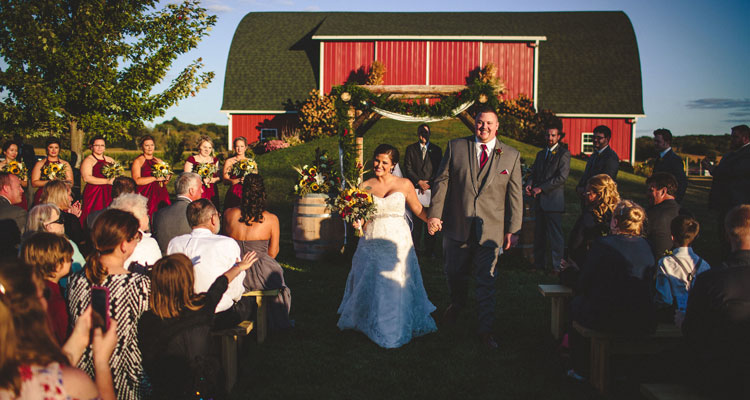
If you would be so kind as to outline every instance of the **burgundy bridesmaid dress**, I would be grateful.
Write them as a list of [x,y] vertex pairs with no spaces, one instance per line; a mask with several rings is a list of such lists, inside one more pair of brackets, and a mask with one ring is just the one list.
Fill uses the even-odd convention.
[[[108,184],[90,184],[86,183],[82,197],[83,197],[82,212],[80,218],[81,223],[85,226],[87,216],[91,213],[106,208],[112,202],[111,194],[112,186]],[[97,178],[101,178],[106,179],[102,172],[102,168],[109,163],[105,160],[96,159],[96,162],[92,169],[92,175]]]
[[[144,185],[138,185],[138,193],[144,196],[148,199],[148,211],[149,219],[159,209],[171,204],[168,191],[165,182],[163,187],[161,182],[155,182],[157,181]],[[146,159],[141,168],[141,177],[152,177],[152,166],[157,163],[156,158]]]

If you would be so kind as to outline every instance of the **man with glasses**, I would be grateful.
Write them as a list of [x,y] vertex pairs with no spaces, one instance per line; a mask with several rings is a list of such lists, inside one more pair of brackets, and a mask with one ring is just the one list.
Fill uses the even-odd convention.
[[19,179],[16,175],[5,172],[0,172],[0,258],[16,256],[17,252],[17,247],[20,242],[21,235],[24,231],[26,221],[27,213],[23,208],[13,205],[20,203],[24,192]]
[[576,188],[576,191],[582,199],[588,179],[599,174],[607,174],[615,181],[619,168],[619,156],[608,146],[611,138],[611,130],[607,126],[601,125],[594,128],[593,135],[593,143],[594,151],[588,159],[585,168],[584,172]]

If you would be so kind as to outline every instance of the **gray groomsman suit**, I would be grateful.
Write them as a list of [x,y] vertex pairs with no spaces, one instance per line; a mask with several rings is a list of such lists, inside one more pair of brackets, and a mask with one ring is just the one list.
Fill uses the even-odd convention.
[[186,213],[187,206],[191,203],[191,200],[183,196],[178,196],[172,204],[159,210],[154,214],[153,221],[153,233],[161,250],[163,255],[166,255],[168,245],[171,239],[178,236],[191,233],[192,229],[188,223]]
[[440,218],[443,222],[445,268],[451,297],[451,303],[460,308],[466,304],[468,272],[472,271],[476,281],[476,294],[479,312],[479,333],[490,333],[494,322],[496,262],[502,247],[507,224],[507,232],[515,233],[520,230],[522,222],[522,198],[520,154],[517,150],[496,140],[495,147],[489,150],[489,158],[484,167],[480,169],[474,135],[449,142],[434,181],[431,206],[428,213],[429,218]]
[[534,245],[534,263],[536,268],[544,270],[546,254],[546,245],[549,241],[552,265],[555,270],[559,269],[564,249],[564,241],[561,223],[562,215],[565,211],[564,186],[570,172],[570,153],[564,144],[558,143],[552,152],[547,148],[538,152],[532,168],[531,177],[528,185],[534,188],[539,188],[543,191],[537,195],[534,200],[535,215],[536,219]]

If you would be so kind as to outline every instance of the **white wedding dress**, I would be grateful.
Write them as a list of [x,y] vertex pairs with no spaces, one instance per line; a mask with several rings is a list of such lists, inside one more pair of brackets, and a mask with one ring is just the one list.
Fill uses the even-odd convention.
[[412,338],[436,331],[436,324],[430,315],[436,308],[429,300],[425,291],[417,258],[408,225],[404,217],[405,209],[405,198],[403,193],[395,192],[383,198],[373,196],[377,209],[376,214],[372,220],[367,223],[352,261],[352,267],[347,280],[344,296],[338,311],[340,317],[337,326],[341,329],[354,329],[364,333],[379,346],[386,348],[397,348],[409,342]]

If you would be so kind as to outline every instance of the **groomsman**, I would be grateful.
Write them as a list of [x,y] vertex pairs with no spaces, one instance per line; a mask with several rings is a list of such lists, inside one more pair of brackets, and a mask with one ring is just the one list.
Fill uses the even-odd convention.
[[[412,182],[421,200],[426,199],[422,205],[426,207],[430,205],[429,199],[431,194],[431,189],[434,179],[442,158],[442,151],[440,147],[430,142],[431,133],[428,124],[422,124],[417,128],[418,141],[408,146],[406,149],[403,166],[403,170],[404,176]],[[433,258],[436,240],[436,236],[430,235],[425,235],[426,231],[426,224],[415,217],[412,235],[415,247],[419,247],[422,238],[424,235],[424,254]]]
[[688,180],[684,169],[683,160],[671,149],[672,137],[671,132],[667,129],[662,128],[654,131],[654,146],[660,155],[656,158],[653,169],[653,173],[664,172],[671,174],[677,180],[677,190],[675,196],[675,200],[681,204],[687,188]]
[[564,248],[564,241],[562,229],[562,215],[565,211],[564,186],[570,172],[570,153],[565,145],[559,142],[563,135],[561,121],[557,120],[548,126],[545,136],[547,146],[537,153],[532,169],[530,179],[525,189],[526,196],[533,197],[536,222],[534,242],[534,268],[541,270],[545,268],[547,255],[546,246],[549,243],[552,266],[553,270],[559,270]]
[[588,179],[599,174],[607,174],[615,181],[619,168],[619,156],[609,146],[612,133],[609,127],[601,125],[594,128],[593,135],[593,143],[594,151],[587,161],[584,172],[576,188],[578,194],[583,200],[583,194],[585,190]]

